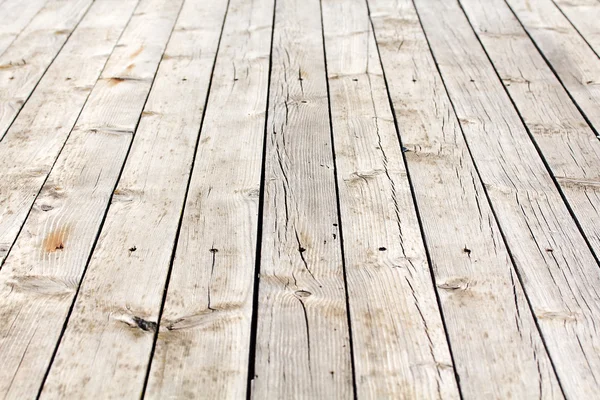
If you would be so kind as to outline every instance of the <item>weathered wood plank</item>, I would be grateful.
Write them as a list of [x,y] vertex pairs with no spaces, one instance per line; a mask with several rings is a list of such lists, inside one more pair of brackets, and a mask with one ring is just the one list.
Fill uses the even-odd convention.
[[6,323],[0,325],[0,392],[4,398],[30,398],[36,395],[49,364],[71,305],[127,153],[153,78],[178,12],[180,2],[164,2],[160,0],[143,0],[138,7],[88,100],[76,126],[35,203],[22,231],[0,273],[0,314]]
[[554,2],[582,36],[600,58],[600,2],[597,0],[553,0]]
[[182,10],[164,55],[115,194],[89,265],[54,364],[42,393],[43,397],[60,398],[89,398],[100,392],[103,397],[132,398],[141,392],[147,372],[166,281],[193,159],[197,139],[227,2],[207,2],[200,0],[187,0]]
[[398,399],[459,398],[452,362],[437,302],[431,275],[391,110],[366,3],[349,0],[322,0],[323,17],[334,141],[338,174],[342,229],[347,276],[357,392],[358,398],[393,398]]
[[600,270],[594,257],[568,210],[509,98],[457,2],[446,2],[439,0],[416,1],[423,25],[471,151],[507,242],[523,280],[523,284],[566,396],[573,398],[593,398],[600,389],[600,381],[596,376],[600,366],[600,337],[596,331],[596,322],[600,317]]
[[498,73],[561,188],[596,255],[600,255],[600,143],[551,70],[533,45],[521,26],[504,2],[499,0],[462,0],[465,10],[488,53]]
[[416,13],[410,1],[370,0],[369,4],[380,53],[404,147],[406,158],[435,277],[463,397],[467,399],[492,398],[561,398],[561,392],[525,297],[482,185],[430,52]]
[[155,399],[192,397],[244,399],[247,390],[250,340],[255,271],[259,200],[268,83],[269,63],[274,5],[272,0],[231,0],[216,64],[199,146],[184,214],[148,386],[148,396]]
[[522,0],[506,0],[520,22],[554,70],[560,80],[592,126],[595,130],[596,135],[600,134],[600,73],[600,60],[569,22],[550,0],[538,0],[534,1]]
[[15,39],[34,17],[48,0],[33,0],[25,2],[21,0],[5,0],[0,5],[0,55],[2,55]]
[[316,0],[303,1],[277,0],[267,132],[267,145],[258,313],[255,371],[252,383],[252,397],[257,398],[351,398],[353,393],[350,343],[336,195],[321,22],[320,2]]
[[2,138],[45,72],[67,40],[92,3],[92,0],[49,0],[26,28],[5,52],[0,57],[0,140]]
[[130,17],[138,0],[97,0],[79,25],[66,45],[41,80],[36,90],[25,105],[0,144],[0,227],[0,267],[17,236],[36,197],[70,133],[93,87],[106,63]]

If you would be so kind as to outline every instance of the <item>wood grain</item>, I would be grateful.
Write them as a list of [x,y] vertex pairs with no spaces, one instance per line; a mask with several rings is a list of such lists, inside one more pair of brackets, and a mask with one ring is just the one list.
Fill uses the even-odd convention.
[[417,6],[423,25],[476,164],[523,282],[524,287],[566,396],[572,398],[591,398],[600,388],[596,376],[600,363],[600,337],[596,333],[596,322],[600,316],[600,268],[569,212],[501,83],[457,3],[432,0],[426,2],[418,0]]
[[138,0],[97,0],[76,29],[68,42],[41,80],[36,90],[25,105],[0,144],[0,227],[0,267],[3,262],[18,234],[36,198],[73,127],[93,88],[130,17]]
[[148,386],[149,398],[244,398],[247,389],[252,310],[255,272],[259,199],[268,83],[269,63],[274,5],[272,0],[257,0],[252,3],[242,0],[231,0],[216,65],[182,224]]
[[592,126],[595,130],[596,135],[600,135],[600,74],[600,59],[592,50],[566,18],[555,6],[551,0],[538,0],[534,1],[522,0],[505,0],[550,65],[560,80]]
[[275,22],[267,136],[263,229],[259,293],[255,372],[252,383],[252,397],[257,398],[351,398],[353,394],[350,343],[343,270],[327,92],[320,7],[319,0],[300,1],[284,0],[277,2]]
[[357,391],[358,398],[459,398],[451,357],[437,303],[431,275],[391,110],[366,3],[347,0],[324,0],[322,4],[333,129],[339,187],[342,229],[347,275]]
[[[182,10],[162,59],[153,87],[143,112],[129,156],[116,189],[97,244],[91,259],[66,331],[41,397],[60,398],[68,397],[85,398],[101,392],[103,397],[130,398],[139,395],[144,385],[175,239],[183,204],[214,60],[227,2],[208,3],[198,0],[188,0]],[[174,4],[170,16],[177,9]],[[147,39],[154,35],[148,32]]]
[[0,392],[4,398],[30,398],[37,394],[56,346],[95,240],[124,161],[153,78],[179,9],[179,4],[170,2],[165,4],[160,0],[143,0],[125,31],[89,99],[76,126],[35,203],[26,223],[0,273],[0,314],[7,323],[0,326],[0,364],[4,366],[0,371]]
[[596,255],[600,255],[600,170],[600,143],[560,83],[535,48],[521,26],[503,1],[461,0],[469,18],[518,110],[564,194]]
[[600,2],[597,0],[552,0],[569,20],[598,56],[600,58]]
[[561,398],[561,392],[522,289],[476,169],[430,52],[413,5],[410,1],[371,0],[369,4],[378,44],[403,144],[406,149],[405,155],[417,203],[449,337],[462,395],[464,399],[493,398]]
[[21,0],[5,0],[0,5],[0,54],[1,56],[41,9],[48,0],[33,0],[25,2]]
[[4,136],[7,130],[48,68],[92,3],[92,0],[49,0],[45,5],[7,50],[0,57],[0,141]]

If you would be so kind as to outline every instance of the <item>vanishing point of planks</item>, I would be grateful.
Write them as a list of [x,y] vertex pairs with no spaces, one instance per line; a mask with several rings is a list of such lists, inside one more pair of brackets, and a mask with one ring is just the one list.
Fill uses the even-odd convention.
[[600,103],[600,1],[593,0],[0,0],[0,399],[44,398],[469,399],[593,399],[600,390]]

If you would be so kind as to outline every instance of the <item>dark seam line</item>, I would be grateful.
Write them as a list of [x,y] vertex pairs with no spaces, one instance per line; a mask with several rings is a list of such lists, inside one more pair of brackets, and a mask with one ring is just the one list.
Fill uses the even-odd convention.
[[[113,199],[114,191],[116,190],[128,158],[135,137],[135,133],[131,138],[124,161],[108,201],[106,209],[100,225],[97,232],[83,272],[69,310],[49,364],[39,389],[36,399],[39,400],[41,396],[45,383],[52,367],[63,337],[66,331],[68,323],[72,314],[80,290],[95,249],[97,244]],[[142,115],[144,109],[153,87],[157,72],[162,61],[162,57],[156,67],[153,79],[147,94],[137,122],[134,131],[137,131]],[[172,30],[167,41],[167,45],[172,34],[173,30]],[[181,9],[181,7],[175,20],[177,20]],[[132,17],[135,13],[135,9],[132,15]],[[174,22],[173,28],[176,26]],[[165,50],[167,46],[165,44]]]
[[[43,5],[42,6],[23,27],[14,38],[7,46],[4,51],[0,52],[0,57],[4,55],[11,47],[13,44],[23,33],[31,24],[34,19],[44,10],[49,0],[45,0]],[[7,1],[3,0],[5,1],[0,1],[0,7],[2,7],[2,5]],[[85,12],[84,15],[81,19],[85,18]]]
[[81,18],[75,25],[48,65],[46,67],[34,86],[29,93],[10,123],[7,127],[4,132],[0,133],[0,142],[2,142],[4,138],[33,94],[48,71],[71,37],[80,24],[87,15],[94,3],[92,1],[83,14]]
[[550,0],[558,10],[565,18],[574,29],[588,46],[595,55],[600,59],[600,56],[582,33],[572,21],[565,13],[562,9],[556,2],[555,0]]
[[268,77],[266,96],[265,114],[263,140],[261,167],[261,173],[257,222],[257,234],[255,256],[255,269],[253,287],[253,296],[251,322],[249,345],[248,370],[247,380],[246,399],[250,400],[252,393],[252,383],[255,377],[255,365],[258,324],[259,294],[260,277],[262,250],[263,224],[266,170],[267,146],[267,139],[269,112],[272,68],[274,36],[275,26],[276,8],[277,0],[273,0],[273,8],[271,38],[269,58]]
[[522,28],[525,33],[529,38],[532,43],[555,76],[563,88],[566,93],[580,113],[596,137],[596,138],[600,140],[600,132],[596,128],[591,122],[583,110],[576,101],[567,87],[551,63],[527,29],[510,5],[507,0],[504,0],[507,6],[515,18]]
[[[540,327],[534,312],[532,304],[523,284],[523,279],[516,265],[515,259],[509,246],[505,235],[500,223],[487,189],[482,178],[479,168],[476,163],[462,126],[459,121],[458,124],[471,159],[475,170],[478,176],[487,200],[499,231],[505,244],[509,257],[513,266],[512,270],[515,272],[524,294],[531,314],[539,335],[560,388],[564,397],[564,391],[561,382],[556,373],[556,369],[552,359],[550,356],[546,342],[541,332]],[[458,115],[456,109],[448,91],[446,84],[426,33],[419,14],[415,4],[415,9],[431,54],[437,70],[444,87],[444,90],[453,110],[455,117],[458,121]]]
[[[75,128],[93,90],[96,86],[111,56],[108,56],[98,76],[81,107],[76,119],[65,139],[59,151],[37,193],[35,194],[34,199],[14,239],[5,256],[3,261],[0,261],[0,272],[2,267],[6,261],[11,251],[19,237],[25,225],[38,198],[46,184],[49,177],[54,169],[54,168]],[[132,18],[140,0],[132,12],[132,13],[116,41],[111,52],[113,52]]]
[[[433,288],[433,292],[435,293],[438,310],[443,325],[445,337],[452,362],[452,367],[454,374],[458,392],[460,399],[463,399],[463,396],[460,381],[460,377],[457,369],[447,325],[440,297],[437,288],[435,274],[433,268],[433,264],[427,241],[423,223],[410,171],[409,165],[403,150],[404,148],[401,136],[399,125],[390,90],[381,54],[379,48],[375,27],[373,22],[368,0],[365,0],[367,6],[370,24],[375,39],[378,56],[386,89],[390,109],[392,114],[397,137],[401,151],[411,193],[412,200],[417,218],[422,241],[423,242]],[[422,24],[421,29],[423,30]]]
[[504,84],[500,75],[493,61],[485,48],[462,5],[461,1],[457,0],[458,5],[464,13],[465,17],[488,60],[497,77],[499,82],[511,103],[536,150],[555,186],[568,211],[575,223],[581,235],[588,247],[597,264],[600,266],[600,262],[589,240],[568,200],[555,176],[551,167],[547,161],[533,134],[532,134],[521,113],[510,93],[510,92]]
[[353,335],[351,312],[349,297],[347,269],[344,241],[343,225],[341,213],[341,209],[339,189],[338,174],[335,147],[335,141],[333,131],[333,122],[331,110],[331,99],[327,61],[325,34],[324,28],[322,0],[319,0],[320,10],[323,54],[325,71],[325,77],[327,92],[328,108],[329,124],[331,147],[333,166],[338,224],[338,230],[340,243],[341,257],[343,271],[343,275],[348,328],[349,330],[349,345],[352,374],[352,380],[353,396],[354,400],[358,399],[357,388],[355,357]]
[[[214,73],[215,68],[217,61],[226,20],[228,14],[230,1],[228,0],[225,11],[218,41],[206,94],[204,107],[197,136],[189,174],[184,197],[182,202],[178,225],[173,242],[172,251],[164,286],[163,294],[156,324],[153,341],[148,360],[146,372],[141,393],[140,394],[140,399],[144,399],[150,377],[150,373],[158,339],[163,312],[166,301],[174,262],[179,238],[183,222],[183,218],[193,174],[202,130],[210,96]],[[185,0],[183,0],[180,13],[184,6]],[[175,22],[173,32],[177,25]],[[168,47],[169,46],[165,46],[165,53]]]

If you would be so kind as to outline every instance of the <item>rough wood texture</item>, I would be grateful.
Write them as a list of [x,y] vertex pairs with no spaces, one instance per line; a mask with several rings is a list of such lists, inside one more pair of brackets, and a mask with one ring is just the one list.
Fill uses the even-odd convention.
[[600,1],[596,0],[553,0],[554,2],[582,36],[600,58]]
[[600,135],[600,79],[600,60],[579,34],[555,6],[551,0],[506,0],[518,19],[552,67],[563,84],[595,130],[596,135]]
[[8,49],[0,57],[0,141],[45,72],[70,35],[92,3],[92,0],[49,0],[46,4]]
[[277,0],[267,134],[263,235],[260,276],[255,371],[252,384],[253,398],[351,398],[353,394],[350,346],[334,172],[319,0]]
[[407,150],[405,154],[421,218],[460,383],[461,392],[465,399],[492,398],[561,398],[561,393],[523,292],[474,165],[431,55],[412,3],[408,1],[371,0],[369,4],[381,55],[403,143]]
[[565,395],[572,398],[592,398],[600,389],[600,381],[595,378],[600,365],[600,337],[596,331],[596,322],[600,317],[600,268],[571,216],[493,69],[457,3],[438,0],[419,1],[417,6],[422,22],[473,156],[524,284],[524,288],[533,309]]
[[0,273],[0,314],[7,323],[0,325],[0,370],[1,394],[7,398],[31,398],[37,393],[51,358],[95,240],[126,155],[154,75],[180,6],[171,2],[165,4],[160,0],[144,0],[137,10],[95,87],[75,128],[35,203],[27,221]]
[[465,10],[504,84],[518,109],[520,114],[556,178],[578,221],[597,256],[600,254],[600,143],[551,70],[547,65],[505,3],[500,0],[462,0]]
[[0,55],[2,55],[15,39],[34,17],[48,0],[32,0],[28,1],[18,0],[6,0],[0,4],[1,9],[0,18]]
[[231,0],[222,37],[185,210],[148,387],[148,396],[155,399],[191,397],[222,398],[244,398],[247,388],[258,218],[259,199],[272,26],[274,5],[272,0]]
[[600,59],[590,46],[597,40],[597,0],[0,0],[0,398],[277,398],[338,399],[369,398],[420,399],[595,398],[600,390],[600,337],[595,330],[600,318],[600,97]]
[[[190,172],[201,119],[227,2],[207,3],[200,0],[187,0],[165,52],[135,137],[129,157],[116,190],[99,239],[89,265],[63,340],[43,391],[43,397],[65,398],[88,398],[97,393],[114,398],[131,398],[141,393],[148,368],[166,280]],[[180,101],[188,106],[182,109]]]
[[454,372],[429,268],[390,106],[366,3],[349,0],[322,0],[323,16],[334,140],[337,164],[342,227],[347,275],[357,391],[358,398],[459,398]]
[[0,228],[0,267],[17,236],[36,197],[70,133],[91,91],[129,19],[138,0],[97,0],[40,82],[36,90],[25,105],[0,144]]

